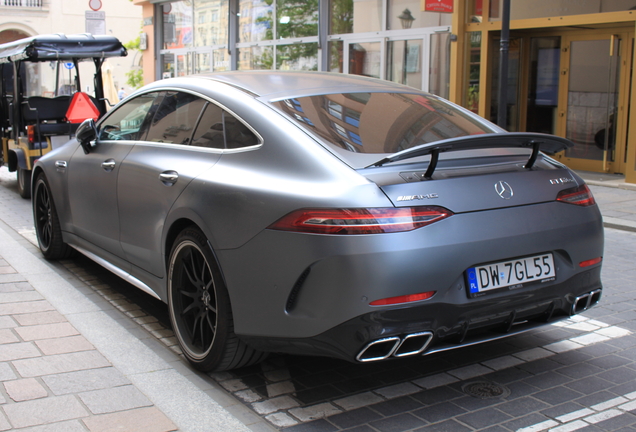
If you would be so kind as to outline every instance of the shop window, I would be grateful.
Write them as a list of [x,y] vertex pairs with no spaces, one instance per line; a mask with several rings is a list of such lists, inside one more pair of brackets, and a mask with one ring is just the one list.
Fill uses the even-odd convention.
[[330,25],[329,34],[340,34],[359,33],[383,30],[382,25],[382,0],[359,0],[355,1],[347,0],[330,0]]
[[281,70],[318,70],[318,43],[296,43],[298,44],[286,45],[280,45],[276,47],[276,69]]
[[181,1],[177,2],[169,3],[163,5],[163,20],[164,18],[163,35],[164,49],[188,48],[193,46],[194,40],[193,31],[194,27],[192,3],[189,1]]
[[276,18],[277,16],[276,28],[277,32],[276,39],[292,38],[314,36],[318,36],[318,0],[276,0]]
[[268,70],[272,69],[273,63],[273,46],[256,46],[254,47],[246,47],[237,49],[238,55],[238,70]]
[[274,24],[273,26],[274,7],[271,1],[261,0],[239,0],[239,16],[238,20],[239,34],[239,42],[256,42],[273,39]]
[[467,90],[466,99],[466,107],[477,114],[478,110],[480,93],[480,75],[481,53],[481,32],[472,32],[467,34],[469,51],[468,53],[469,61]]
[[[227,24],[227,19],[229,8],[229,0],[199,0],[194,2],[193,7],[196,25],[194,36],[194,46],[199,47],[203,47],[213,45],[227,44],[227,37],[228,31]],[[218,19],[223,16],[222,20]]]

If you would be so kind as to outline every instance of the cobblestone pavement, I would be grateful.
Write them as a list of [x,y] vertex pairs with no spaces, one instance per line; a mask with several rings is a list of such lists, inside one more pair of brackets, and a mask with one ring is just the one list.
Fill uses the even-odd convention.
[[[168,360],[174,371],[184,375],[211,399],[210,405],[227,411],[252,430],[315,431],[453,431],[636,431],[636,300],[633,288],[636,277],[636,233],[630,232],[629,218],[635,214],[636,192],[620,187],[590,184],[606,218],[616,218],[623,230],[607,229],[603,274],[605,287],[600,305],[566,321],[514,337],[471,348],[402,361],[360,365],[320,358],[273,355],[261,364],[249,368],[206,376],[194,373],[182,362],[166,317],[166,307],[83,257],[53,265],[57,273],[74,285],[81,295],[100,299],[92,303],[113,307],[109,314],[125,324],[126,330],[144,345]],[[46,283],[27,285],[10,281],[13,300],[2,300],[4,282],[0,284],[0,381],[4,381],[0,403],[8,422],[11,406],[50,400],[59,398],[85,410],[69,421],[80,430],[91,430],[89,419],[140,412],[149,412],[154,421],[167,421],[162,430],[236,430],[233,423],[220,426],[205,418],[200,429],[182,421],[166,401],[186,400],[189,395],[168,387],[153,389],[123,367],[116,355],[105,354],[97,337],[85,334],[87,325],[74,325],[75,314],[60,310],[57,322],[22,324],[16,318],[20,313],[6,315],[16,323],[3,326],[5,304],[21,303],[15,299],[21,296],[46,296]],[[37,376],[22,375],[15,364],[25,359],[6,360],[1,356],[5,345],[30,344],[40,351],[34,358],[88,353],[103,362],[71,372],[41,370]],[[24,239],[34,242],[29,201],[21,200],[14,191],[14,177],[0,171],[0,222],[41,263],[37,251]],[[92,379],[98,389],[80,388],[57,395],[52,376],[72,373],[83,374],[111,373],[118,372],[125,381]],[[74,352],[55,354],[42,351],[49,344],[59,344],[62,339]],[[47,393],[46,397],[18,402],[12,395],[18,395],[13,385],[30,395]],[[106,328],[101,330],[103,339],[122,337]],[[2,376],[5,363],[14,375]],[[4,266],[0,260],[0,282]],[[40,325],[51,326],[40,333]],[[43,419],[43,423],[62,420]]]

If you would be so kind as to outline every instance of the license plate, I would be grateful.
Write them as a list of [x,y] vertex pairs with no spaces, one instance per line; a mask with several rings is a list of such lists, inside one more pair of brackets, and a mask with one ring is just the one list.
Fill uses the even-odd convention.
[[546,282],[555,280],[556,273],[552,253],[545,254],[505,261],[469,268],[466,272],[470,296],[475,296],[488,291],[501,288],[506,288],[513,289],[520,288],[529,283]]

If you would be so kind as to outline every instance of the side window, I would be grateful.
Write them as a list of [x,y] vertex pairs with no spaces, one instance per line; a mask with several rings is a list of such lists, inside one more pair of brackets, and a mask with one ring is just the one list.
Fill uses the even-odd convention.
[[190,142],[191,137],[200,115],[202,109],[205,104],[204,100],[192,94],[181,92],[170,92],[166,93],[151,122],[147,136],[144,140],[149,141],[188,145]]
[[129,101],[111,113],[99,124],[98,140],[135,140],[139,139],[140,131],[147,115],[158,93],[155,92],[139,96]]
[[206,106],[198,126],[193,137],[192,145],[195,146],[221,149],[225,148],[224,130],[223,123],[223,110],[215,104],[208,103]]
[[251,130],[240,121],[226,111],[214,104],[208,103],[205,108],[198,126],[193,137],[192,145],[196,146],[223,149],[233,149],[251,146],[259,144],[259,139]]

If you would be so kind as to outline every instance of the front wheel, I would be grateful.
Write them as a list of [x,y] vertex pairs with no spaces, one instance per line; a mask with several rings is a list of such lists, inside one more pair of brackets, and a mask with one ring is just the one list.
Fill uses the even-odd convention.
[[228,370],[253,364],[262,360],[267,354],[255,350],[245,344],[235,334],[230,299],[215,259],[205,236],[201,231],[195,228],[187,228],[179,234],[170,253],[168,277],[168,303],[171,321],[177,339],[186,358],[196,369],[207,372]]
[[17,182],[19,195],[23,198],[27,199],[31,197],[31,189],[32,171],[23,169],[18,166],[17,169]]
[[64,243],[57,213],[50,190],[49,185],[43,172],[37,177],[34,190],[33,212],[35,228],[39,246],[45,258],[51,260],[71,257],[74,251],[68,244]]

